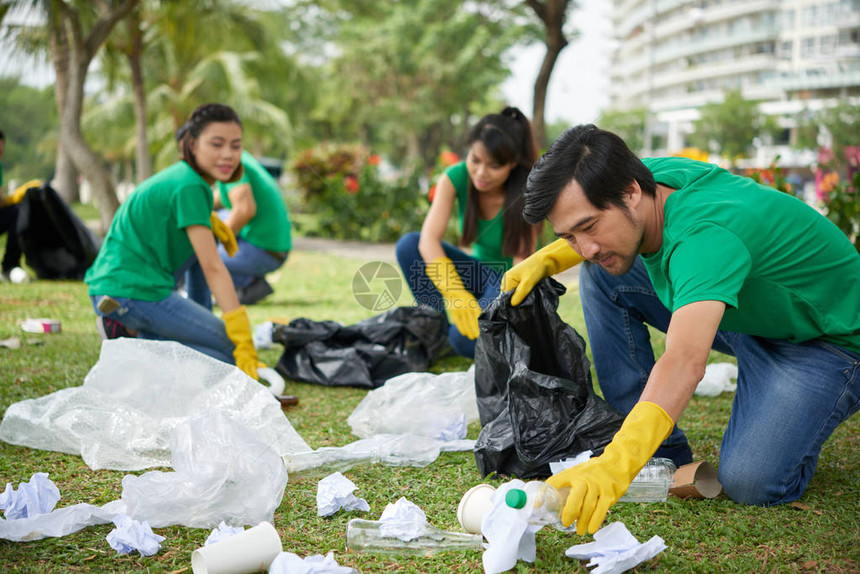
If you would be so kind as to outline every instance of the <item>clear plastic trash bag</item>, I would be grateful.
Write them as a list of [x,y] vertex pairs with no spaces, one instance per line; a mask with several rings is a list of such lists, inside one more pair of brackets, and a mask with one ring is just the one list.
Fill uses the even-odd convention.
[[64,389],[43,397],[21,401],[9,406],[0,425],[0,439],[13,444],[80,455],[91,469],[138,470],[171,464],[169,443],[171,430],[195,414],[211,410],[224,410],[254,433],[280,455],[309,450],[307,443],[299,436],[285,416],[279,403],[267,388],[250,378],[236,367],[217,360],[176,342],[123,338],[103,341],[99,360],[87,375],[82,386]]

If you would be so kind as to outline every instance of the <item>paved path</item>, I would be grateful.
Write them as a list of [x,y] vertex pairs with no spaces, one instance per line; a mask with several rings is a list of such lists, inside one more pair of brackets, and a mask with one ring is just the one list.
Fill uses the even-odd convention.
[[[314,237],[294,237],[292,241],[293,245],[293,250],[306,252],[313,251],[325,253],[331,253],[343,257],[360,261],[384,261],[396,264],[395,249],[394,244],[380,243],[368,243],[353,241],[348,241]],[[569,288],[578,285],[579,266],[573,268],[555,276],[556,279]]]

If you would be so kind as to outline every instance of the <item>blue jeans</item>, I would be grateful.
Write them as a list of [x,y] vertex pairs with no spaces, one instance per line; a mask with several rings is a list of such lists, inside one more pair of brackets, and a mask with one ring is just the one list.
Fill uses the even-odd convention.
[[[467,290],[475,296],[481,308],[485,309],[500,293],[501,279],[505,271],[505,263],[492,264],[483,263],[450,244],[443,241],[442,246],[446,256],[452,260]],[[441,294],[426,274],[426,265],[418,249],[420,233],[414,232],[401,237],[396,246],[396,257],[408,284],[418,305],[432,308],[445,314],[445,303]],[[469,339],[458,331],[455,325],[449,323],[449,343],[456,353],[465,357],[474,358],[476,340]]]
[[106,315],[96,308],[101,295],[91,296],[93,306],[97,314],[116,320],[129,329],[138,331],[138,337],[148,339],[176,341],[214,358],[230,364],[235,364],[233,353],[234,345],[226,333],[224,322],[203,305],[174,292],[164,300],[154,302],[118,297],[113,298],[120,304],[119,308]]
[[[860,408],[860,355],[820,340],[798,344],[785,340],[769,339],[719,330],[712,348],[737,358],[739,376],[731,415],[722,440],[719,465],[719,478],[727,494],[737,502],[755,505],[770,505],[794,501],[802,495],[815,470],[822,445],[837,426]],[[667,330],[671,314],[657,298],[641,261],[638,257],[632,270],[623,276],[613,277],[597,265],[584,262],[580,275],[580,292],[598,380],[606,400],[623,412],[629,412],[643,390],[654,361],[646,323],[661,331]],[[661,448],[678,449],[687,439],[677,427]]]
[[7,233],[6,245],[1,267],[2,273],[8,273],[14,268],[20,266],[21,250],[18,240],[17,226],[18,214],[19,208],[17,204],[4,207],[0,207],[0,235]]

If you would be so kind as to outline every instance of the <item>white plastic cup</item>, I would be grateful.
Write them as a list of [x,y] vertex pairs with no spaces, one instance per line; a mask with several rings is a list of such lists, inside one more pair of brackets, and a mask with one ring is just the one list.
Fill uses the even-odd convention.
[[283,394],[285,387],[285,381],[275,369],[268,367],[258,367],[257,372],[260,381],[268,384],[268,387],[271,393],[276,396]]
[[255,572],[266,571],[272,562],[282,552],[282,544],[278,534],[273,525],[267,522],[262,522],[257,525],[240,533],[217,542],[197,549],[192,552],[191,559],[192,570],[194,574],[247,574]]
[[458,506],[457,513],[457,517],[460,524],[467,532],[475,534],[482,534],[481,525],[483,518],[493,507],[491,499],[496,490],[492,485],[482,483],[473,487],[464,494]]

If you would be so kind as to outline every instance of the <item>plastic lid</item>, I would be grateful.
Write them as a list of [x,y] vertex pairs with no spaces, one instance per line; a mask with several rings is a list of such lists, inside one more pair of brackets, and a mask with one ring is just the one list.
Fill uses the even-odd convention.
[[515,488],[509,490],[506,494],[505,501],[508,506],[515,509],[522,509],[526,504],[527,500],[527,496],[524,490]]

